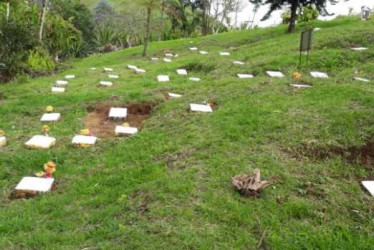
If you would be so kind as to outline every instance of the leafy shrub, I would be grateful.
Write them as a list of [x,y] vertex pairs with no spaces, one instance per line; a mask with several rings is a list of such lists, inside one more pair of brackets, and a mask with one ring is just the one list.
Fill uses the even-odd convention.
[[27,62],[27,66],[32,70],[38,72],[44,72],[49,71],[54,69],[54,63],[51,59],[48,53],[43,48],[39,47],[38,47],[31,51],[30,50],[29,56]]

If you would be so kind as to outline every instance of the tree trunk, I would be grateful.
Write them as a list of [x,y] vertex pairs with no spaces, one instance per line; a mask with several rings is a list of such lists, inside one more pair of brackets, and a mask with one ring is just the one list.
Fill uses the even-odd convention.
[[39,42],[42,43],[43,31],[44,27],[45,19],[47,8],[48,0],[43,0],[43,4],[42,11],[41,21],[39,33]]
[[165,0],[162,0],[161,7],[160,23],[160,30],[159,41],[163,40],[162,39],[163,31],[163,21],[165,4]]
[[10,12],[10,4],[8,1],[6,4],[6,22],[10,21],[9,20]]
[[147,50],[149,42],[150,33],[150,29],[151,13],[151,8],[147,8],[147,13],[146,30],[146,34],[144,43],[144,47],[142,55],[144,58],[147,54]]
[[297,11],[299,3],[299,0],[295,0],[292,2],[291,9],[291,16],[289,25],[288,30],[289,33],[293,33],[295,31],[295,27],[297,18]]

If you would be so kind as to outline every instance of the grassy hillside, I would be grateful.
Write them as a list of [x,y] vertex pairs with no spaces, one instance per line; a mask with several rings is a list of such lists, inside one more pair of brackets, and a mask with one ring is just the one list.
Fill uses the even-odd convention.
[[[374,21],[362,22],[356,18],[346,18],[328,22],[316,22],[311,25],[323,28],[314,35],[314,47],[309,62],[310,70],[325,71],[330,75],[330,79],[312,79],[305,69],[303,81],[313,85],[312,89],[296,90],[289,86],[292,73],[297,70],[299,34],[284,34],[285,26],[192,39],[151,43],[149,55],[161,57],[167,48],[180,55],[172,63],[154,62],[139,56],[142,48],[134,48],[104,55],[98,55],[69,63],[71,68],[56,75],[38,78],[26,83],[16,83],[0,86],[3,99],[0,104],[0,123],[10,142],[6,148],[0,149],[0,205],[0,249],[30,248],[35,249],[182,249],[255,249],[259,248],[270,249],[371,249],[374,243],[374,199],[360,187],[360,180],[374,178],[373,160],[374,126],[374,82],[352,81],[355,71],[364,78],[374,79]],[[102,137],[94,148],[76,149],[69,144],[73,136],[86,126],[88,113],[99,106],[108,105],[119,106],[143,102],[157,104],[137,135],[128,138]],[[13,189],[21,178],[42,170],[42,165],[51,159],[57,163],[56,188],[53,192],[32,199],[14,200],[9,198]],[[24,148],[25,141],[33,135],[40,134],[41,124],[39,120],[47,105],[53,105],[62,115],[62,121],[51,126],[50,134],[57,138],[56,148],[49,150],[28,150]],[[256,167],[261,169],[263,178],[274,182],[259,198],[244,198],[232,188],[230,178],[240,173],[251,173]],[[218,105],[212,114],[195,114],[187,111],[190,102],[201,102],[207,99],[214,100]],[[51,84],[66,74],[76,74],[77,78],[69,82],[67,93],[54,95],[50,93]],[[112,88],[99,88],[98,81],[107,79],[107,74],[101,71],[101,67],[112,67],[120,77]],[[202,82],[193,82],[175,73],[177,68],[187,68],[190,76],[202,77]],[[265,70],[280,70],[288,76],[281,79],[268,78]],[[144,75],[136,75],[125,67],[130,63],[148,70]],[[169,91],[183,94],[183,98],[165,101],[164,93]],[[195,46],[210,53],[205,56],[188,50],[191,40]],[[155,77],[160,74],[170,74],[171,82],[159,84]],[[254,79],[237,79],[236,73],[254,73]],[[349,47],[358,45],[369,47],[367,51],[353,52]],[[218,51],[231,51],[231,57],[218,56]],[[232,60],[243,60],[245,65],[233,65]]]

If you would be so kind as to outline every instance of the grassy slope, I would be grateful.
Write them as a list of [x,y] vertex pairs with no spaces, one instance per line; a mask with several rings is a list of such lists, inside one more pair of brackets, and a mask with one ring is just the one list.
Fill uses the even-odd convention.
[[[285,35],[283,27],[224,34],[193,40],[195,45],[211,53],[205,57],[188,51],[189,40],[170,41],[150,44],[150,54],[160,56],[163,49],[170,48],[181,56],[172,63],[153,62],[139,57],[141,47],[104,55],[99,55],[73,62],[71,69],[58,75],[36,79],[26,84],[12,84],[0,86],[5,98],[0,107],[0,126],[6,132],[11,145],[0,151],[0,184],[2,192],[0,206],[0,248],[46,248],[79,249],[87,247],[112,248],[245,248],[254,249],[264,233],[263,247],[275,249],[370,249],[374,243],[373,198],[361,190],[358,180],[374,175],[373,171],[356,164],[350,164],[339,157],[319,161],[303,157],[299,159],[286,152],[295,152],[312,143],[320,148],[338,145],[343,148],[362,145],[366,139],[373,139],[374,129],[374,83],[351,81],[354,71],[359,69],[362,76],[374,79],[374,22],[363,22],[351,18],[314,24],[324,28],[315,34],[315,48],[310,59],[311,69],[329,72],[331,78],[326,80],[310,79],[305,73],[305,80],[316,86],[311,90],[295,91],[288,86],[290,79],[274,79],[264,76],[265,69],[281,70],[289,76],[296,71],[299,34]],[[101,139],[93,149],[73,149],[69,144],[72,136],[84,127],[82,119],[87,113],[86,106],[111,99],[113,103],[124,103],[163,100],[161,91],[183,92],[184,98],[161,103],[138,135],[125,139]],[[58,165],[56,191],[33,199],[10,201],[8,196],[20,178],[38,171],[47,160],[54,160]],[[266,190],[261,198],[243,198],[231,188],[230,177],[242,172],[252,172],[255,167],[261,168],[264,179],[277,175],[281,181]],[[57,148],[50,150],[25,150],[22,144],[31,136],[39,133],[41,125],[38,121],[46,105],[53,105],[63,116],[63,121],[52,126],[52,133],[58,140]],[[193,114],[186,112],[189,103],[202,101],[210,97],[218,102],[218,108],[213,114]],[[93,67],[112,67],[122,76],[113,88],[103,89],[97,87],[98,81],[106,78],[106,74],[89,69]],[[77,74],[77,79],[70,82],[67,94],[50,95],[51,82],[68,73]],[[175,69],[188,66],[193,68],[189,74],[205,79],[197,84],[175,74]],[[129,63],[148,69],[145,75],[135,75],[125,67]],[[367,52],[354,52],[343,47],[355,44],[371,47]],[[162,84],[155,81],[156,74],[170,73],[171,82]],[[255,79],[239,80],[234,76],[239,72],[256,74]],[[246,61],[246,66],[232,66],[231,59]],[[232,51],[231,58],[218,56],[218,51]],[[312,183],[314,192],[305,192],[308,181]]]

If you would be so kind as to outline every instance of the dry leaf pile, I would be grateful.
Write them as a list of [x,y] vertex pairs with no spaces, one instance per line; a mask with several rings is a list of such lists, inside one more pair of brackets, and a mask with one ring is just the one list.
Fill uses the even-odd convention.
[[240,174],[234,177],[232,177],[232,183],[235,188],[243,195],[248,196],[256,196],[260,194],[262,189],[263,189],[271,185],[271,183],[267,181],[261,181],[260,173],[260,169],[255,169],[254,171],[254,175],[252,176],[248,174]]

